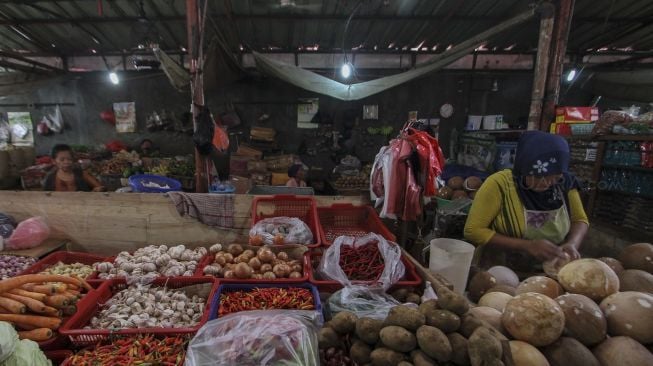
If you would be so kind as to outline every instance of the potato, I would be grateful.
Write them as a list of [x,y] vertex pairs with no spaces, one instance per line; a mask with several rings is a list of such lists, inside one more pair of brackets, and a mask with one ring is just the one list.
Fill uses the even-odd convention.
[[628,291],[626,292],[620,292],[607,297],[601,302],[600,307],[603,311],[606,317],[608,326],[608,333],[613,336],[628,336],[643,344],[653,343],[653,295],[640,292]]
[[324,327],[319,330],[318,336],[318,340],[319,348],[326,349],[332,347],[341,347],[341,341],[337,333],[332,328],[328,327]]
[[480,271],[470,280],[468,288],[469,296],[472,301],[476,302],[491,288],[497,285],[497,281],[495,277],[488,272],[484,271]]
[[561,307],[565,315],[565,335],[576,339],[586,346],[594,345],[604,340],[607,333],[607,321],[603,313],[597,304],[586,296],[575,294],[566,294],[559,297],[555,300]]
[[447,337],[452,347],[452,354],[451,361],[455,364],[461,366],[465,366],[470,364],[469,356],[468,351],[468,340],[459,333],[449,333]]
[[414,366],[411,362],[405,361],[401,361],[401,362],[396,365],[398,366]]
[[522,281],[516,289],[516,294],[520,294],[528,292],[533,292],[540,293],[554,299],[565,293],[563,289],[558,282],[548,277],[542,276],[533,276]]
[[384,322],[384,326],[394,325],[399,326],[411,331],[415,331],[421,326],[425,324],[425,316],[416,309],[402,305],[391,308]]
[[445,334],[437,328],[426,325],[419,327],[416,333],[419,348],[430,357],[439,362],[445,362],[451,359],[452,351],[451,345]]
[[437,363],[422,351],[418,349],[416,350],[411,351],[410,355],[414,365],[417,366],[437,366]]
[[439,309],[438,306],[437,300],[433,299],[424,302],[419,305],[418,311],[423,314],[425,315],[430,311]]
[[525,341],[535,346],[545,346],[555,341],[562,334],[565,324],[565,318],[564,313],[558,304],[553,300],[541,294],[535,293],[524,293],[517,296],[509,301],[502,316],[502,323],[507,330],[515,339]]
[[364,317],[357,320],[355,326],[355,333],[358,338],[364,342],[368,344],[373,345],[377,343],[379,339],[379,335],[380,331],[383,326],[383,322],[382,320]]
[[625,269],[638,269],[653,274],[653,245],[649,243],[636,243],[638,244],[633,244],[625,248],[621,253],[618,259],[619,259]]
[[371,356],[372,348],[367,344],[359,340],[352,343],[349,354],[351,359],[358,364],[362,365],[371,361]]
[[492,364],[489,362],[494,362],[495,365],[497,360],[501,360],[503,353],[503,349],[500,340],[495,337],[488,327],[478,327],[468,340],[468,350],[471,366],[482,366]]
[[408,288],[399,288],[391,293],[391,297],[392,296],[400,302],[404,303],[406,300],[406,298],[410,292]]
[[498,285],[503,285],[508,286],[513,288],[518,286],[520,282],[518,277],[516,273],[511,269],[507,267],[503,266],[492,266],[487,272],[491,274],[496,280]]
[[387,348],[381,347],[383,348],[378,348],[372,351],[371,355],[371,361],[372,365],[377,366],[396,366],[400,362],[404,360],[404,354],[397,352]]
[[602,366],[636,366],[653,365],[653,354],[642,345],[632,338],[623,336],[607,338],[592,351]]
[[508,301],[514,297],[510,295],[502,292],[489,292],[484,295],[478,302],[479,306],[485,306],[493,308],[499,311],[499,312],[503,312]]
[[466,298],[459,294],[443,286],[439,286],[437,290],[438,300],[438,305],[441,309],[448,310],[460,316],[465,314],[469,309],[469,303]]
[[461,322],[460,317],[453,313],[447,310],[438,309],[434,309],[425,313],[426,325],[432,326],[437,328],[441,330],[445,333],[455,332],[460,326]]
[[608,257],[602,257],[597,259],[605,263],[619,276],[620,274],[624,269],[622,263],[618,260],[614,258]]
[[576,339],[569,337],[560,337],[557,341],[542,349],[542,352],[551,366],[566,366],[570,365],[589,366],[600,366],[598,361],[591,351]]
[[558,274],[558,279],[560,283],[568,292],[581,294],[586,296],[597,302],[619,290],[619,279],[613,270],[606,264],[596,259],[591,259],[581,259],[573,261],[563,267]]
[[461,325],[459,331],[462,335],[468,338],[472,335],[475,330],[480,327],[485,327],[491,330],[494,336],[501,340],[506,340],[507,338],[498,330],[491,325],[486,321],[481,319],[476,315],[471,313],[467,313],[462,319]]
[[447,181],[447,186],[453,190],[463,190],[464,178],[460,176],[454,176]]
[[545,357],[538,349],[527,343],[522,341],[514,340],[509,342],[511,352],[513,361],[515,366],[550,366],[549,363]]
[[512,296],[516,296],[516,287],[513,287],[505,285],[498,285],[488,290],[487,293],[498,292],[500,292],[508,294]]
[[640,270],[635,269],[623,270],[619,275],[620,285],[620,291],[633,291],[642,292],[646,293],[653,294],[653,274]]
[[380,335],[380,339],[386,347],[399,352],[409,352],[417,347],[417,341],[415,335],[403,327],[392,325],[381,328]]
[[471,308],[468,313],[477,317],[489,323],[493,327],[500,332],[506,335],[507,333],[502,323],[502,313],[495,309],[490,307],[482,306],[478,306],[480,307]]
[[420,304],[421,302],[421,297],[419,294],[415,293],[409,293],[406,298],[406,302],[409,303]]
[[336,314],[330,321],[330,326],[340,334],[347,334],[353,331],[355,328],[357,317],[354,313],[347,311],[341,311]]

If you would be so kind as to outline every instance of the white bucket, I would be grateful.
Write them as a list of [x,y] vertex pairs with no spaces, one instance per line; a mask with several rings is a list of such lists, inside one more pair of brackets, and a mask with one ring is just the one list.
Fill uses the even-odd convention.
[[464,292],[471,264],[474,254],[475,247],[469,243],[459,240],[443,238],[430,240],[430,252],[429,269],[433,272],[443,276],[454,286],[454,291],[461,294]]

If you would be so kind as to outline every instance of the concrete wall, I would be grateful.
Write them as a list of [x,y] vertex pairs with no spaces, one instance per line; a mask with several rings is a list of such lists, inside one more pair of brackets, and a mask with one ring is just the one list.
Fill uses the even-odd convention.
[[[253,125],[276,128],[279,132],[279,144],[286,152],[296,152],[307,131],[296,129],[297,98],[319,97],[324,122],[332,122],[340,129],[353,126],[354,117],[362,117],[363,104],[379,104],[379,121],[364,121],[370,124],[389,124],[395,127],[394,135],[407,118],[408,111],[418,110],[420,118],[439,117],[438,112],[442,103],[451,103],[455,109],[453,117],[441,121],[440,138],[446,154],[451,130],[455,127],[460,131],[464,126],[468,114],[504,114],[508,122],[527,117],[533,74],[519,71],[487,73],[475,72],[443,71],[398,87],[360,101],[346,102],[308,92],[272,78],[251,78],[239,81],[221,89],[207,92],[207,103],[215,113],[225,110],[226,102],[233,103],[246,127]],[[52,108],[2,107],[5,103],[75,103],[75,105],[61,107],[67,126],[65,133],[49,136],[34,136],[38,154],[46,154],[55,143],[92,145],[101,144],[113,139],[119,139],[130,145],[137,145],[142,138],[151,138],[165,154],[180,154],[192,152],[192,141],[190,136],[173,132],[146,132],[145,119],[154,110],[167,109],[181,118],[189,105],[189,95],[172,89],[163,73],[142,73],[126,74],[117,86],[108,83],[105,73],[76,74],[72,79],[43,88],[29,94],[4,96],[0,101],[0,112],[30,110],[35,124]],[[114,127],[98,118],[100,112],[111,108],[113,102],[136,101],[138,134],[117,134]],[[491,92],[492,81],[496,79],[499,85],[499,92]],[[262,114],[271,115],[266,122],[256,122]]]

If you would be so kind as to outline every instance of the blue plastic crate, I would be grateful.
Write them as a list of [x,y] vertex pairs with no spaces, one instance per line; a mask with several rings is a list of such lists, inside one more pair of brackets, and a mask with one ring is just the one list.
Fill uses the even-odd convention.
[[[172,191],[181,191],[181,183],[177,180],[161,176],[145,174],[141,175],[134,175],[129,178],[129,184],[134,191],[134,192],[145,193],[164,193]],[[153,184],[162,187],[167,186],[167,188],[151,187],[145,186],[148,184]]]
[[310,289],[312,293],[315,306],[315,311],[318,311],[323,322],[324,321],[324,317],[322,309],[322,305],[320,299],[319,292],[316,287],[309,283],[299,283],[283,284],[273,283],[251,284],[221,284],[218,289],[211,303],[209,321],[218,318],[219,305],[220,301],[220,297],[223,292],[231,292],[245,290],[252,290],[256,288],[303,288]]

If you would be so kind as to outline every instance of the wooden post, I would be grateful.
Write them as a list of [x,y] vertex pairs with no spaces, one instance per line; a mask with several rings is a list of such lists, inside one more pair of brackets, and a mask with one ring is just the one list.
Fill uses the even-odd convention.
[[[200,7],[200,3],[206,3],[202,0],[186,0],[186,14],[188,45],[189,63],[191,79],[191,111],[193,119],[194,130],[197,130],[196,119],[204,102],[203,71],[202,63],[203,59],[202,34],[204,25],[199,19],[203,19],[202,10],[206,5]],[[206,158],[195,149],[195,165],[196,169],[195,178],[195,187],[197,193],[204,193],[208,192],[208,173],[207,169]]]
[[540,33],[539,37],[534,76],[531,101],[528,120],[528,130],[540,129],[540,122],[541,118],[544,93],[546,84],[548,67],[554,21],[554,17],[555,7],[550,3],[544,3],[538,9],[541,18],[540,23]]
[[554,27],[553,53],[550,60],[549,71],[546,84],[543,110],[541,124],[542,130],[548,131],[550,125],[555,117],[555,108],[558,103],[561,84],[561,79],[566,52],[568,37],[572,19],[575,0],[560,0]]

